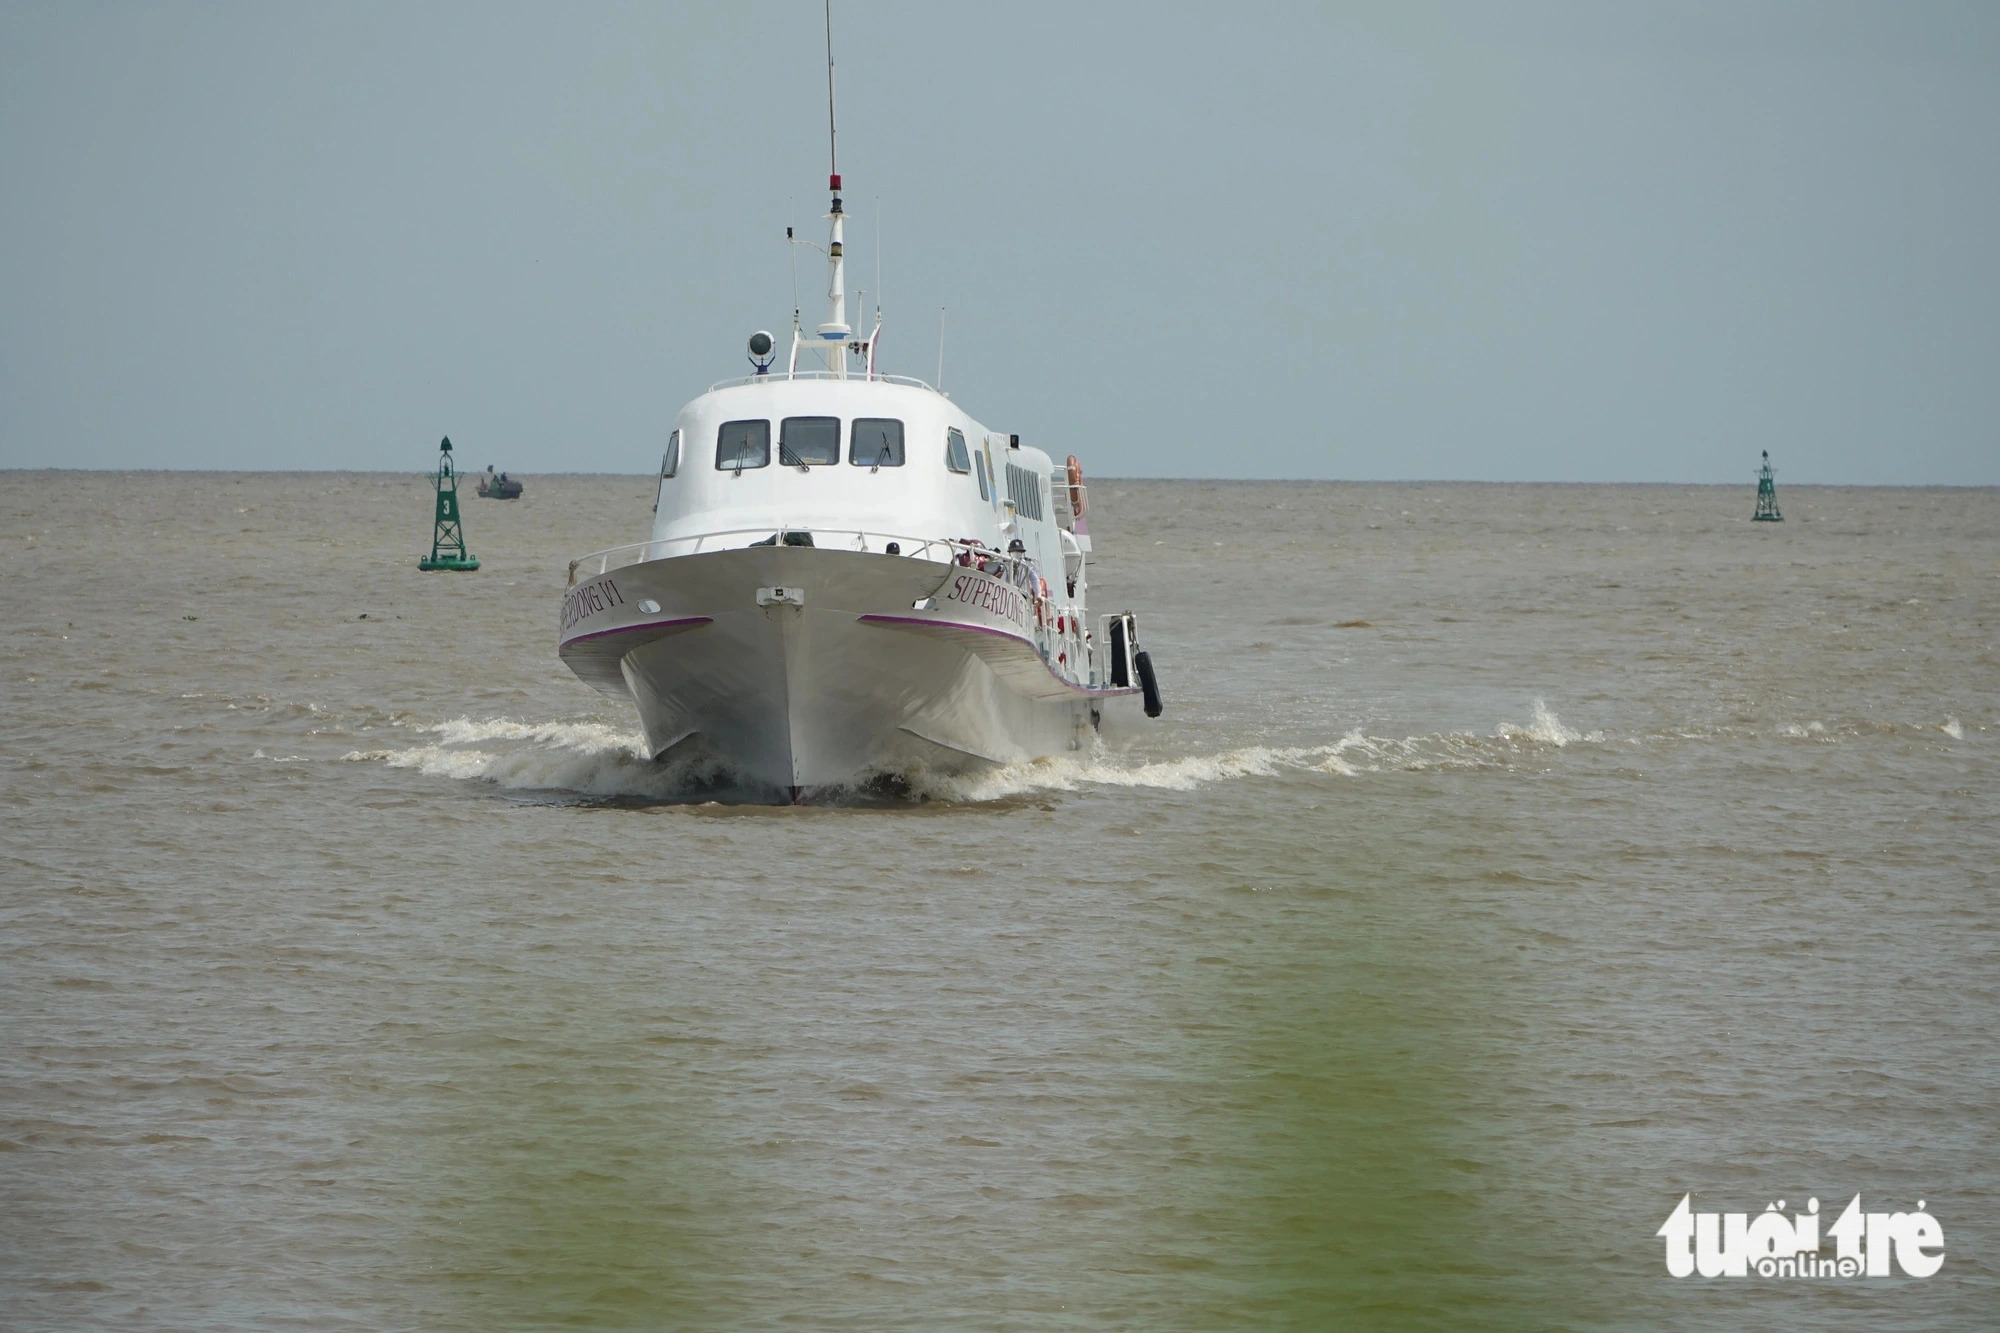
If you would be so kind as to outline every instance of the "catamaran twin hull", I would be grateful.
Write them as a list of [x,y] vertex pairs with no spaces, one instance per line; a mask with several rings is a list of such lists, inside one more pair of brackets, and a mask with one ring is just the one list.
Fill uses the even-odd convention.
[[581,679],[606,694],[636,702],[649,749],[657,759],[687,753],[717,760],[739,787],[792,802],[919,766],[952,774],[1083,748],[1109,708],[1136,708],[1139,689],[1075,685],[1052,670],[1044,651],[1066,663],[1084,644],[1081,626],[1036,624],[1036,602],[1003,577],[961,563],[871,552],[774,545],[673,556],[579,578],[562,605],[559,653]]

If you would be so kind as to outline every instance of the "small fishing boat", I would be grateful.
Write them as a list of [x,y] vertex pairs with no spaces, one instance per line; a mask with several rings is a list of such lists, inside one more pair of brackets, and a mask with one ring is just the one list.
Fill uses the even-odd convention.
[[[715,385],[682,408],[665,443],[650,539],[572,560],[558,624],[559,655],[580,679],[608,695],[634,701],[650,753],[715,763],[740,790],[794,803],[923,770],[959,773],[1082,749],[1119,713],[1160,715],[1159,688],[1131,611],[1092,619],[1085,603],[1091,554],[1083,467],[987,427],[930,384],[879,369],[880,307],[866,336],[849,325],[844,288],[842,177],[830,161],[829,312],[810,333],[795,309],[789,358],[777,369],[778,342],[761,330],[748,340],[754,374]],[[834,109],[829,22],[829,117]]]
[[520,480],[511,478],[505,473],[495,474],[493,466],[489,464],[485,474],[478,479],[477,492],[480,497],[508,500],[519,498],[524,488]]

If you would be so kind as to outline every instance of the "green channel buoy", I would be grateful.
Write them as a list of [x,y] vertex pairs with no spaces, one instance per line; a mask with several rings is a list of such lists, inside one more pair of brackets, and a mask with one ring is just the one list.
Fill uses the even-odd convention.
[[1753,521],[1784,521],[1775,497],[1774,471],[1770,465],[1768,451],[1763,451],[1763,466],[1757,474],[1758,486],[1756,505]]
[[481,566],[478,558],[466,552],[458,500],[457,475],[453,466],[451,441],[446,437],[441,440],[439,467],[431,478],[435,492],[435,514],[433,548],[430,556],[419,561],[419,570],[475,571]]

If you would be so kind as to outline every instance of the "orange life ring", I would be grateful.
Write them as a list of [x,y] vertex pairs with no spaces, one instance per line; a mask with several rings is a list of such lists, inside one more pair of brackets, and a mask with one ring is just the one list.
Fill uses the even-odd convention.
[[1073,515],[1081,518],[1086,511],[1087,501],[1083,483],[1083,473],[1079,459],[1073,453],[1067,457],[1066,467],[1070,502]]

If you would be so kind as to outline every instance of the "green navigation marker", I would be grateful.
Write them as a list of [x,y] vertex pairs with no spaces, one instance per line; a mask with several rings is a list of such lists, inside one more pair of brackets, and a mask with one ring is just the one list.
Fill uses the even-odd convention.
[[419,569],[425,571],[445,570],[476,571],[480,561],[465,550],[457,489],[457,476],[453,467],[451,441],[446,437],[441,442],[438,470],[431,477],[436,495],[433,549],[431,555],[419,561]]
[[1756,505],[1753,521],[1784,521],[1775,497],[1774,471],[1770,465],[1768,451],[1763,451],[1763,468],[1757,473],[1758,485]]

